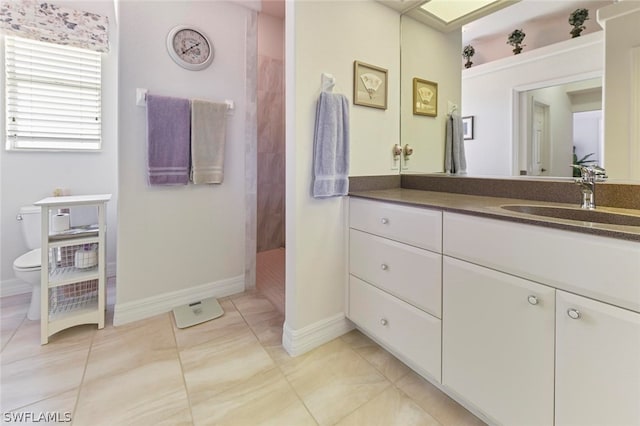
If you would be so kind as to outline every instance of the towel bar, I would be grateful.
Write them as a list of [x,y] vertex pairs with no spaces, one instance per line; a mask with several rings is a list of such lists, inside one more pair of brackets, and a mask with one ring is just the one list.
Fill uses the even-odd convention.
[[[137,88],[136,91],[136,104],[137,106],[146,107],[146,99],[148,91],[148,89],[142,88]],[[233,111],[235,108],[235,104],[233,100],[225,100],[224,102],[226,103],[228,111]]]

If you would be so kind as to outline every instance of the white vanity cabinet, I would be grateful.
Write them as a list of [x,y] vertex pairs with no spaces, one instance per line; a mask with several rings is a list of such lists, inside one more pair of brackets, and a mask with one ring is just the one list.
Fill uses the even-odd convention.
[[443,383],[494,419],[505,425],[552,425],[554,412],[554,351],[555,289],[449,257],[443,257]]
[[[33,203],[42,208],[41,218],[42,222],[41,297],[41,344],[46,344],[50,336],[69,327],[84,324],[96,324],[100,330],[105,324],[106,242],[106,203],[111,199],[111,194],[98,195],[49,197]],[[55,233],[49,223],[51,215],[59,210],[76,207],[86,209],[95,209],[97,223],[87,226],[75,227]]]
[[579,425],[583,426],[594,425],[640,425],[640,314],[624,309],[562,291],[557,291],[556,302],[556,411],[555,422],[556,426]]
[[498,423],[508,425],[608,425],[625,426],[640,425],[640,243],[467,215],[445,212],[443,216],[443,383]]
[[441,304],[442,260],[441,252],[442,224],[442,211],[411,207],[394,204],[350,198],[349,262],[348,317],[360,328],[421,374],[441,382]]

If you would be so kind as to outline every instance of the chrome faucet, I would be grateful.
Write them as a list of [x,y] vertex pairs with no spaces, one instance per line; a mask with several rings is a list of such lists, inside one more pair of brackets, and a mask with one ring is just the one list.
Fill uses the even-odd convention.
[[582,193],[581,208],[591,210],[596,208],[595,195],[596,182],[603,182],[607,179],[606,170],[596,165],[589,165],[587,166],[574,164],[571,166],[581,171],[581,177],[575,179],[575,183],[579,185]]

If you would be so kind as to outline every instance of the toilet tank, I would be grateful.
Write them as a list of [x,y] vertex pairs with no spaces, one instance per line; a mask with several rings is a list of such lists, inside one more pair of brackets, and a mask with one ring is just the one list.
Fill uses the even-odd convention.
[[34,206],[27,206],[20,208],[19,213],[22,218],[20,222],[23,236],[28,248],[31,250],[41,246],[41,208]]

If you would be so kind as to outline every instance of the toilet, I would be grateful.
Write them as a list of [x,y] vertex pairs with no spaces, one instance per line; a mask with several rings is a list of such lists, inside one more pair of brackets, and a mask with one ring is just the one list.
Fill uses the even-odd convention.
[[40,320],[41,268],[41,208],[33,206],[21,207],[17,218],[20,222],[23,236],[27,246],[31,250],[16,258],[13,264],[15,277],[32,285],[32,293],[31,302],[28,310],[27,317],[30,320]]

